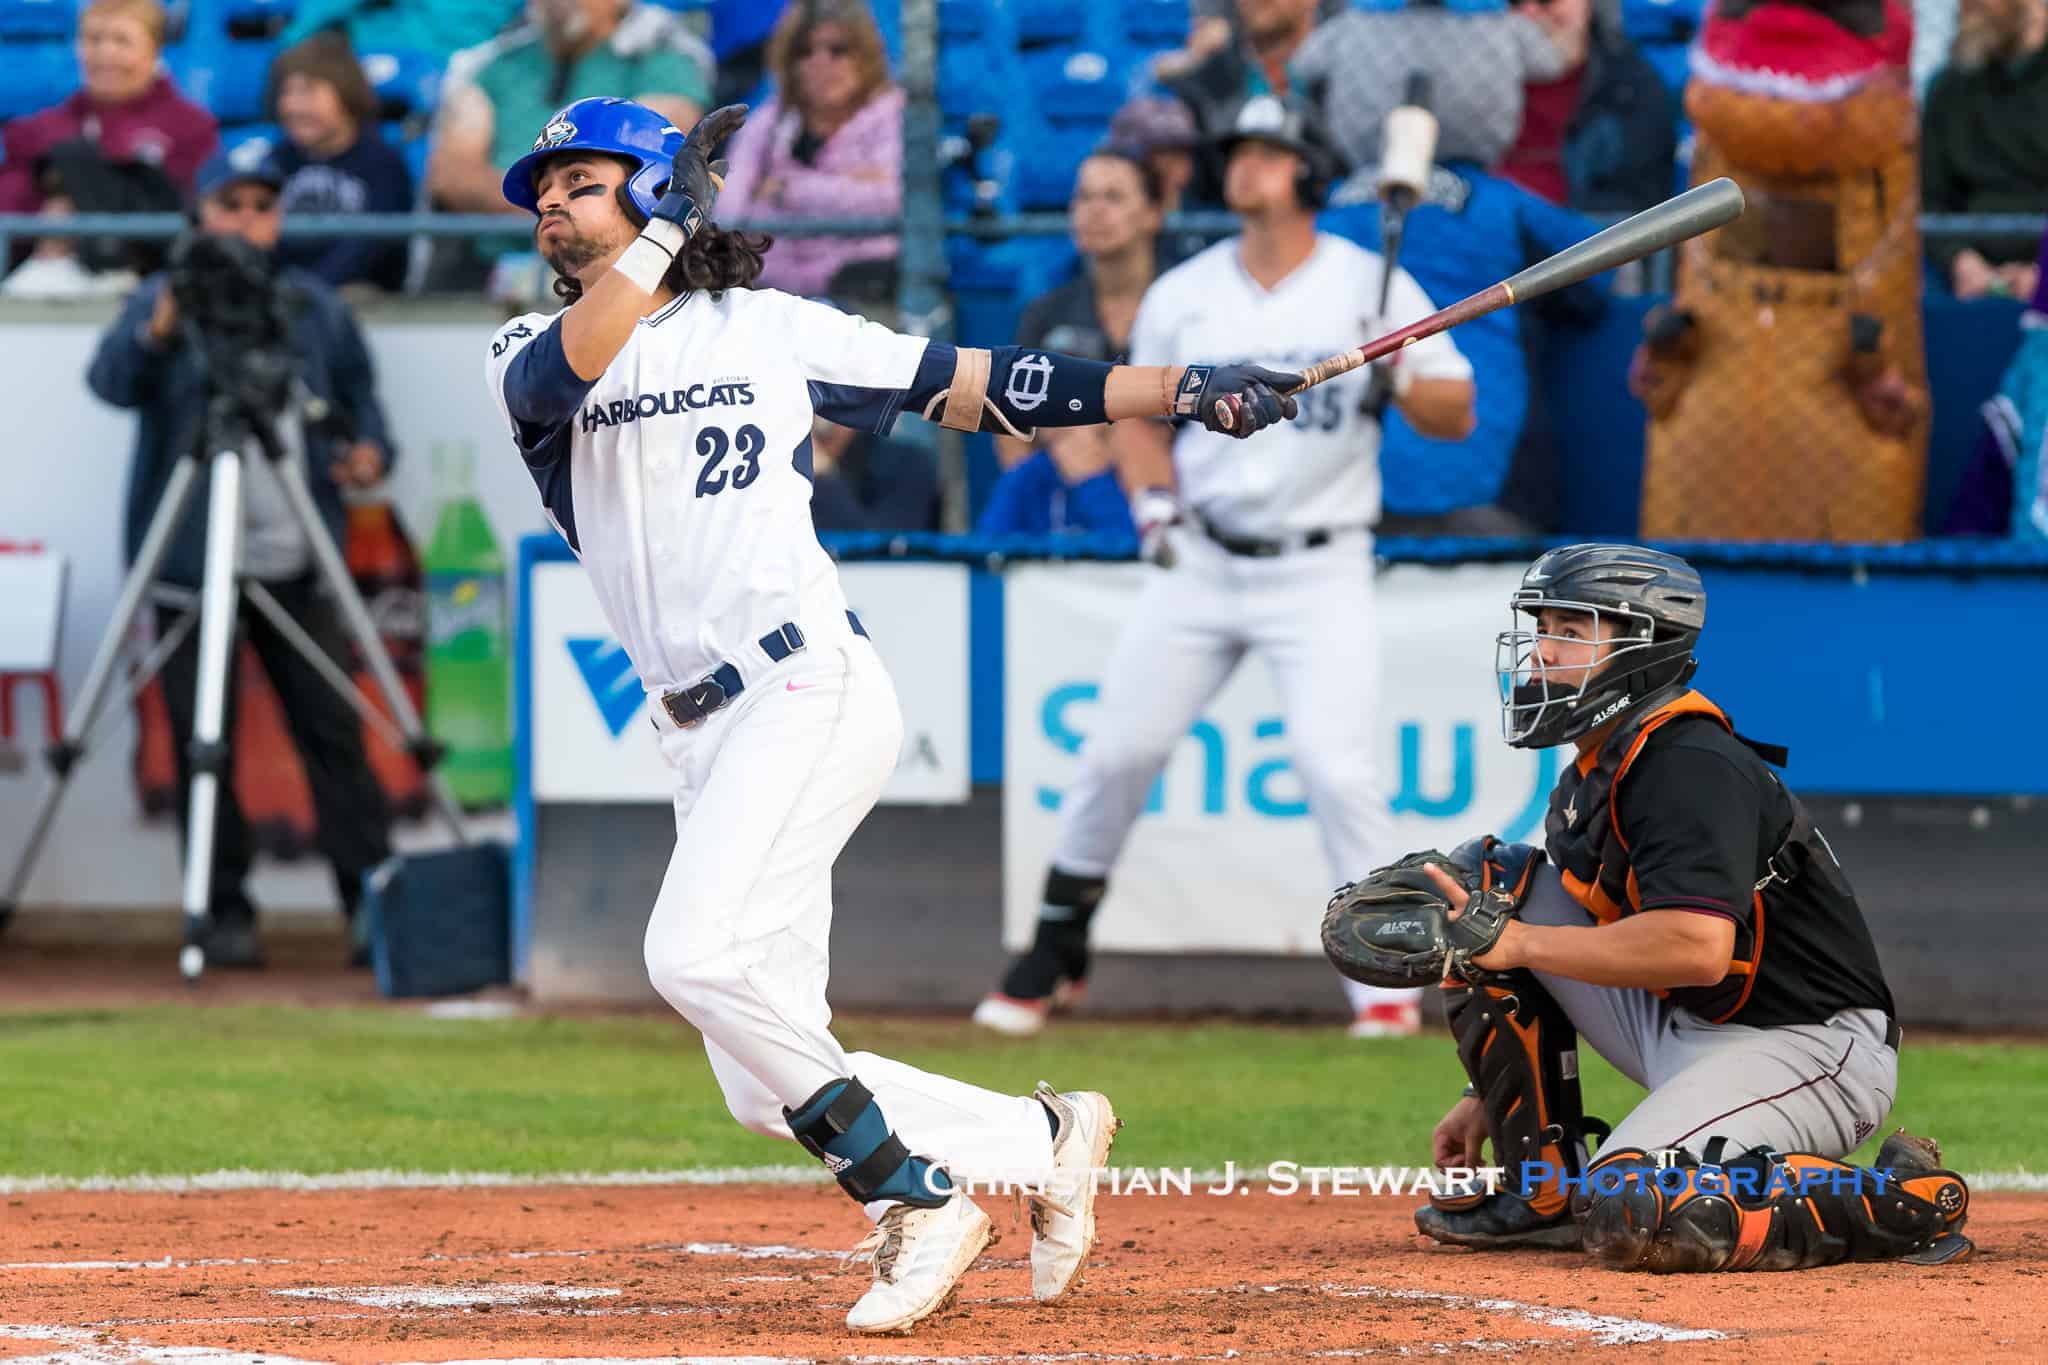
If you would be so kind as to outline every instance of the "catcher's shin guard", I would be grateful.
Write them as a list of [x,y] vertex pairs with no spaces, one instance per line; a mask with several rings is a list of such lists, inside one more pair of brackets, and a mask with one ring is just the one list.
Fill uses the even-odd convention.
[[1516,971],[1477,986],[1445,985],[1446,1011],[1460,1057],[1486,1111],[1494,1161],[1506,1170],[1505,1187],[1528,1203],[1532,1212],[1546,1220],[1563,1216],[1569,1208],[1569,1187],[1586,1169],[1588,1132],[1605,1134],[1605,1125],[1584,1117],[1578,1076],[1576,1032],[1567,1015],[1531,973]]
[[1875,1167],[1865,1168],[1805,1153],[1780,1154],[1756,1148],[1723,1164],[1702,1164],[1683,1148],[1651,1153],[1632,1148],[1603,1154],[1588,1171],[1575,1200],[1585,1250],[1610,1268],[1666,1273],[1802,1269],[1844,1262],[1901,1259],[1932,1265],[1961,1258],[1973,1248],[1960,1231],[1967,1216],[1968,1190],[1960,1175],[1938,1167],[1939,1153],[1933,1144],[1901,1133],[1886,1141]]

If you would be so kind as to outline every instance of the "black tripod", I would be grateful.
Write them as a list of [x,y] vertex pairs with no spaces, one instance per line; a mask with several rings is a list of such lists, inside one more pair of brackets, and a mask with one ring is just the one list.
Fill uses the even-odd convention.
[[[189,981],[204,972],[218,801],[228,770],[226,700],[240,600],[247,600],[334,690],[390,742],[411,754],[426,775],[437,807],[459,843],[468,843],[458,804],[435,769],[443,750],[428,737],[311,497],[300,458],[288,456],[272,414],[280,408],[321,428],[329,405],[304,391],[286,355],[258,352],[208,359],[209,394],[201,429],[174,467],[62,735],[44,754],[54,778],[0,902],[0,925],[4,925],[27,882],[75,766],[86,752],[85,733],[97,719],[113,683],[116,664],[185,513],[204,460],[209,484],[203,581],[196,600],[182,593],[186,612],[146,655],[127,687],[131,701],[198,624],[199,656],[189,766],[192,775],[182,894],[184,937],[178,967]],[[330,592],[397,725],[391,723],[260,582],[241,573],[245,460],[251,447],[273,470],[324,586]],[[187,343],[205,357],[210,341],[187,321]]]

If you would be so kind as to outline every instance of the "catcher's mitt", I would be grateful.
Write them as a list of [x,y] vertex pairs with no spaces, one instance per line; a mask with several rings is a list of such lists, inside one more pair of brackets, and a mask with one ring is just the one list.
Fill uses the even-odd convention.
[[[1387,987],[1412,987],[1437,984],[1448,975],[1470,982],[1489,975],[1471,961],[1492,949],[1519,903],[1505,888],[1483,886],[1481,877],[1435,850],[1410,855],[1334,892],[1321,925],[1325,955],[1344,976],[1366,984]],[[1441,868],[1471,894],[1464,910],[1454,921],[1450,905],[1423,869],[1431,864]]]

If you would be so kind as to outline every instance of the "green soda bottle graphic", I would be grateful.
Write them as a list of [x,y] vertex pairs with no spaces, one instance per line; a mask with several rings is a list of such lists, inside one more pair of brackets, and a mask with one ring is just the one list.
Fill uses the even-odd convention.
[[428,597],[427,730],[446,750],[440,769],[457,801],[468,810],[501,806],[509,801],[513,784],[509,686],[510,668],[503,557],[473,486],[474,454],[466,442],[433,448],[435,471],[442,494],[433,533],[422,562]]

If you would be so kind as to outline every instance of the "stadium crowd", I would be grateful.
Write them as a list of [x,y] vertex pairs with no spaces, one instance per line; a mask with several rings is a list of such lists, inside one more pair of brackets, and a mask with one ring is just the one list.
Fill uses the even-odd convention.
[[[1940,60],[1913,59],[1920,203],[1927,212],[2041,214],[2048,204],[2048,0],[1776,0],[1127,0],[939,0],[943,197],[951,217],[1064,209],[1072,240],[950,241],[956,290],[991,288],[1007,300],[1000,335],[965,336],[1120,357],[1145,287],[1204,243],[1175,216],[1222,206],[1216,138],[1250,97],[1275,93],[1314,112],[1335,183],[1323,227],[1376,249],[1384,225],[1376,174],[1389,113],[1420,89],[1436,119],[1435,168],[1400,261],[1443,304],[1685,186],[1696,139],[1685,83],[1721,57],[1699,41],[1710,15],[1792,25],[1810,20],[1903,58],[1912,30],[1953,29]],[[769,228],[801,221],[898,218],[902,210],[904,113],[899,16],[886,0],[181,0],[0,0],[0,57],[12,77],[0,94],[0,213],[40,216],[192,209],[199,168],[218,154],[277,181],[284,214],[432,211],[506,215],[507,232],[465,240],[285,239],[277,258],[344,292],[482,292],[511,306],[547,297],[550,280],[499,184],[554,109],[590,94],[628,94],[685,125],[716,103],[745,99],[755,111],[733,146],[720,217]],[[1554,488],[1566,435],[1539,378],[1544,347],[1599,318],[1621,280],[1592,286],[1459,333],[1479,372],[1481,426],[1460,443],[1418,437],[1390,414],[1382,449],[1388,529],[1495,533],[1567,530],[1539,490]],[[1130,534],[1130,516],[1100,431],[974,447],[985,471],[970,509],[982,530]],[[820,525],[924,530],[941,524],[940,475],[929,454],[893,442],[820,436]],[[1942,524],[1953,532],[2016,533],[2014,479],[2043,428],[2039,349],[2022,346],[1987,414],[1978,458]],[[1,294],[45,299],[126,295],[162,264],[162,244],[16,231]],[[897,237],[784,235],[770,253],[762,283],[882,316],[895,308]],[[1921,278],[1930,297],[2027,301],[2030,337],[2044,310],[2038,234],[1930,237]],[[1796,238],[1811,203],[1771,198],[1764,231]]]

